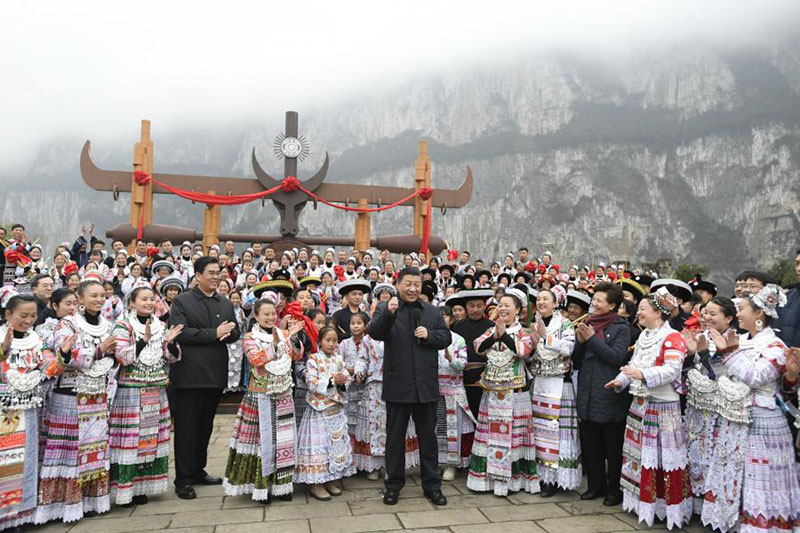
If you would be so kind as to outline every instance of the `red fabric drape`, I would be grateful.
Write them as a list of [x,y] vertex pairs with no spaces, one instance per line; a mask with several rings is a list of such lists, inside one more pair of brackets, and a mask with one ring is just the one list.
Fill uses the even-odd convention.
[[[374,208],[363,208],[344,206],[330,202],[303,187],[299,180],[293,176],[286,177],[278,186],[256,193],[237,195],[221,195],[193,192],[170,186],[141,171],[134,171],[134,179],[137,184],[143,186],[151,182],[165,189],[171,193],[191,201],[211,205],[237,205],[251,202],[268,196],[281,190],[288,193],[300,190],[310,197],[326,205],[342,210],[353,212],[379,212],[396,207],[418,196],[423,200],[429,200],[434,192],[431,188],[424,187],[412,193],[408,196],[394,203]],[[427,252],[429,243],[431,214],[431,205],[428,201],[426,213],[427,213],[420,251]],[[137,239],[141,239],[143,228],[143,216],[140,216],[137,233]]]

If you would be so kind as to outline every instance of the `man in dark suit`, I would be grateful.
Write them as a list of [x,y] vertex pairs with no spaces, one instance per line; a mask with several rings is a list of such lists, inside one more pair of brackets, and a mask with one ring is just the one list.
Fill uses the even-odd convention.
[[223,483],[221,478],[211,476],[205,471],[208,445],[213,428],[213,420],[224,388],[227,384],[228,354],[226,344],[235,342],[240,335],[232,303],[215,292],[220,280],[220,268],[217,258],[204,256],[195,261],[194,269],[197,286],[176,296],[170,309],[170,322],[172,326],[181,324],[185,327],[177,339],[181,346],[182,353],[181,360],[170,368],[170,378],[174,388],[172,411],[175,431],[174,443],[176,476],[174,481],[178,498],[192,499],[197,497],[192,485],[196,483],[208,485]]
[[435,431],[437,402],[439,397],[438,374],[438,350],[445,349],[451,343],[451,334],[437,308],[419,299],[422,285],[421,273],[416,267],[406,267],[399,272],[397,283],[399,296],[378,305],[367,331],[374,340],[384,341],[384,360],[383,397],[387,408],[386,472],[384,504],[395,505],[405,481],[405,439],[409,418],[413,418],[419,440],[423,491],[425,496],[436,505],[446,505],[447,501],[441,491],[441,482],[438,476],[438,447]]

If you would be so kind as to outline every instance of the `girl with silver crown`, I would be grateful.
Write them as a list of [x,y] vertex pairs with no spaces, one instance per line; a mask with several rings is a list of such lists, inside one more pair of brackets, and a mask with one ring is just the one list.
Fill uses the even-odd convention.
[[467,482],[467,487],[473,491],[484,492],[492,491],[495,495],[506,496],[509,491],[523,490],[530,493],[538,493],[540,486],[536,466],[536,455],[531,403],[526,376],[525,361],[532,351],[532,340],[528,333],[520,324],[518,319],[522,306],[527,304],[527,297],[519,289],[507,289],[498,302],[495,324],[474,341],[475,351],[480,355],[486,354],[487,362],[479,383],[484,390],[480,405]]
[[536,304],[537,314],[531,332],[534,349],[531,368],[534,378],[531,394],[537,453],[537,470],[542,482],[541,497],[552,497],[557,489],[574,490],[582,481],[580,450],[574,392],[571,381],[571,356],[575,342],[575,333],[571,322],[563,317],[559,309],[566,306],[566,291],[560,284],[552,288],[539,291]]
[[112,405],[109,424],[110,480],[111,499],[118,505],[147,504],[148,496],[163,493],[167,487],[167,480],[171,423],[166,390],[168,379],[165,365],[180,360],[180,352],[174,340],[184,327],[180,325],[168,329],[155,315],[156,299],[154,291],[145,283],[130,292],[129,312],[113,326],[112,334],[117,341],[115,357],[120,366],[117,391]]
[[29,295],[17,295],[8,290],[2,300],[6,324],[0,327],[0,438],[0,463],[3,467],[0,477],[0,529],[20,529],[22,525],[33,522],[38,493],[39,425],[39,411],[42,405],[41,389],[40,385],[43,379],[57,375],[61,369],[32,327],[37,317],[37,307],[35,299]]
[[110,509],[109,487],[108,404],[116,387],[114,376],[116,339],[111,333],[112,325],[101,316],[101,309],[106,297],[103,285],[98,281],[90,280],[82,283],[77,290],[81,308],[79,313],[61,318],[55,330],[55,345],[59,347],[58,360],[64,369],[56,383],[45,414],[44,431],[45,448],[40,474],[39,504],[34,521],[39,524],[59,518],[68,523],[77,520],[87,513],[103,513]]
[[740,301],[737,316],[739,326],[747,332],[740,337],[731,332],[724,336],[712,330],[711,335],[728,375],[719,378],[720,415],[724,418],[719,427],[719,435],[709,472],[706,477],[706,487],[718,487],[718,492],[707,492],[702,515],[703,523],[722,531],[763,532],[800,532],[800,484],[791,433],[787,421],[776,401],[786,367],[786,347],[770,326],[778,317],[777,308],[785,305],[786,297],[781,288],[769,283],[756,294],[745,297]]
[[251,331],[245,335],[242,343],[244,353],[250,365],[249,382],[238,411],[231,440],[223,486],[226,496],[251,494],[253,500],[270,503],[272,495],[284,500],[292,500],[294,467],[296,459],[296,428],[292,387],[292,361],[302,356],[304,346],[297,335],[305,325],[301,320],[290,323],[288,333],[277,326],[277,309],[273,300],[259,299],[254,304],[253,311],[256,321]]
[[693,507],[689,480],[687,447],[680,406],[681,373],[686,351],[685,342],[681,334],[670,327],[667,321],[671,311],[678,307],[678,300],[663,287],[655,293],[642,299],[639,304],[637,318],[644,329],[636,342],[630,364],[622,367],[617,377],[604,386],[618,391],[628,387],[633,399],[626,422],[622,469],[623,509],[636,514],[639,520],[652,527],[655,517],[666,520],[667,529],[680,528],[691,519]]

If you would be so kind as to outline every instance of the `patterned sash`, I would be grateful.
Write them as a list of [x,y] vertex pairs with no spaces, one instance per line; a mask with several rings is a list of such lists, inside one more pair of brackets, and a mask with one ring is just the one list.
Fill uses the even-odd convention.
[[[291,391],[277,396],[271,396],[264,394],[257,394],[259,415],[259,425],[262,462],[262,476],[266,477],[277,471],[295,466],[296,458],[295,454],[296,428],[294,413],[294,402]],[[264,453],[268,450],[274,450],[274,453]],[[273,399],[274,401],[274,414],[273,411]]]
[[513,395],[511,391],[500,392],[486,391],[489,431],[487,437],[487,474],[506,481],[511,480],[512,470],[512,458],[513,412]]
[[639,498],[642,468],[642,454],[643,422],[645,413],[649,404],[649,399],[641,397],[634,397],[631,406],[627,420],[627,425],[624,438],[621,480],[621,486],[632,493],[638,501]]
[[161,404],[160,399],[160,388],[141,388],[140,393],[139,420],[139,439],[137,456],[139,464],[150,462],[155,460],[157,451]]
[[26,434],[25,412],[20,410],[3,410],[0,416],[0,465],[2,465],[2,483],[0,490],[0,517],[11,516],[19,512],[23,497],[23,480],[25,456]]
[[78,426],[79,433],[78,440],[78,477],[77,484],[82,485],[94,481],[106,479],[109,467],[108,442],[109,431],[108,424],[108,411],[107,398],[105,394],[90,395],[78,394],[76,398],[77,402]]

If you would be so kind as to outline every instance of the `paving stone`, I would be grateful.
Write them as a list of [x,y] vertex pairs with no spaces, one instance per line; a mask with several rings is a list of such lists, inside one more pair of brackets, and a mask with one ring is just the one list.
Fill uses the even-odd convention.
[[145,505],[136,506],[132,516],[139,516],[165,514],[172,514],[184,512],[203,511],[222,509],[222,497],[201,498],[200,497],[191,500],[173,499],[168,500],[152,501]]
[[171,528],[165,531],[169,533],[214,533],[215,527],[213,526],[197,526],[199,527],[177,528]]
[[594,500],[584,501],[579,499],[574,501],[559,503],[558,505],[573,515],[585,515],[608,514],[619,514],[623,508],[620,505],[611,507],[604,506],[602,499],[599,498]]
[[205,511],[183,512],[175,514],[172,519],[171,527],[187,527],[242,523],[263,521],[264,509],[245,508],[234,511],[228,510],[211,510]]
[[311,529],[311,533],[355,533],[379,531],[399,530],[403,528],[395,514],[377,514],[373,516],[315,518],[310,520]]
[[90,533],[94,532],[115,533],[121,533],[137,531],[152,531],[166,528],[170,523],[172,517],[169,515],[158,515],[154,516],[132,516],[120,518],[115,518],[82,520],[75,524],[69,531],[76,533]]
[[[482,507],[492,507],[496,506],[500,507],[513,505],[507,498],[502,498],[485,495],[473,494],[461,495],[447,496],[447,506],[435,506],[436,510],[457,509],[464,509]],[[514,512],[508,510],[504,513],[509,514]]]
[[449,526],[469,524],[486,523],[488,519],[476,509],[468,509],[462,510],[454,509],[452,510],[444,510],[436,512],[422,512],[400,513],[397,515],[404,527],[409,528],[434,527]]
[[121,518],[129,516],[134,512],[135,507],[127,507],[117,506],[112,504],[111,510],[107,512],[88,519],[92,520],[96,519],[109,518]]
[[[224,497],[224,492],[221,485],[213,485],[209,486],[201,485],[195,485],[194,488],[198,498],[219,497]],[[166,492],[157,496],[150,497],[150,501],[152,502],[168,500],[176,500],[185,501],[178,498],[174,490],[174,486],[172,484],[172,479],[170,479],[170,485]]]
[[225,497],[222,505],[222,509],[230,509],[249,508],[253,507],[264,508],[265,504],[259,501],[255,501],[248,495],[241,495],[243,496],[229,497]]
[[629,526],[614,516],[609,514],[603,515],[591,515],[575,516],[560,518],[551,518],[539,521],[538,525],[549,533],[606,533],[614,531],[633,531],[633,528]]
[[481,512],[492,522],[538,520],[557,517],[569,516],[570,515],[556,504],[544,503],[546,504],[538,504],[516,505],[512,508],[502,507],[480,507]]
[[73,523],[65,524],[62,522],[52,522],[44,525],[37,526],[32,530],[38,533],[65,533],[76,524]]
[[383,480],[372,481],[361,475],[350,477],[344,479],[343,482],[345,490],[352,489],[375,488],[382,489],[384,488],[384,484]]
[[[657,519],[654,522],[653,527],[648,527],[645,522],[639,522],[636,516],[630,513],[626,513],[615,513],[614,516],[628,525],[638,530],[660,530],[662,531],[667,530],[666,523]],[[700,528],[704,531],[708,530],[700,525]]]
[[269,521],[299,519],[322,518],[342,516],[352,516],[347,502],[331,501],[326,502],[315,501],[305,504],[292,504],[272,507],[272,505],[266,507],[264,520]]
[[534,521],[514,521],[512,522],[504,522],[488,524],[478,524],[458,526],[454,526],[450,528],[454,533],[507,533],[510,531],[515,531],[529,533],[544,533],[544,530],[539,527]]
[[392,506],[384,504],[382,499],[374,499],[352,502],[349,503],[351,511],[353,515],[392,514],[402,512],[409,512],[432,511],[434,507],[426,498],[408,498],[399,500],[397,504]]
[[[248,523],[225,525],[220,525],[216,527],[216,533],[268,533],[275,530],[271,524],[266,524],[263,522]],[[281,522],[278,530],[281,533],[308,533],[310,530],[308,520],[286,520]],[[165,533],[172,533],[171,530]]]
[[554,496],[547,498],[542,498],[539,493],[533,494],[525,492],[519,492],[507,495],[508,500],[516,504],[554,503],[561,503],[579,500],[579,494],[573,491],[567,491],[565,492],[557,492]]

